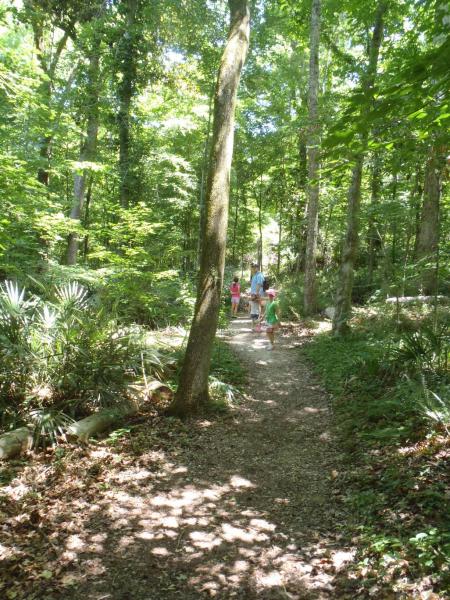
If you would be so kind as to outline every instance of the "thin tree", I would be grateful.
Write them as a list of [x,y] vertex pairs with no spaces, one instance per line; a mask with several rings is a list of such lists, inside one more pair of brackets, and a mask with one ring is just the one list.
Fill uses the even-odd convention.
[[[361,194],[361,183],[364,159],[368,144],[368,129],[364,128],[360,138],[359,151],[355,158],[348,195],[347,218],[347,227],[342,254],[340,270],[336,295],[335,310],[333,321],[333,334],[337,336],[345,334],[349,328],[348,323],[351,313],[351,297],[353,288],[354,268],[357,255],[359,232],[359,218]],[[378,4],[376,9],[374,27],[371,42],[369,48],[369,56],[367,69],[362,79],[362,89],[364,97],[364,102],[360,115],[361,123],[364,123],[365,116],[363,111],[372,105],[374,96],[374,86],[376,77],[379,53],[384,33],[384,17],[388,7],[386,0],[381,0]]]
[[119,104],[117,119],[119,134],[119,145],[120,203],[123,208],[127,208],[130,203],[130,195],[132,191],[132,175],[130,151],[131,146],[130,139],[130,119],[131,103],[136,90],[137,70],[137,46],[143,39],[137,23],[138,13],[140,6],[139,0],[122,0],[123,9],[125,14],[125,21],[121,40],[118,46],[119,71],[121,78],[117,89]]
[[[94,23],[94,27],[93,36],[89,53],[89,60],[87,76],[87,84],[86,107],[87,116],[86,135],[81,147],[79,161],[82,165],[87,162],[95,161],[99,123],[99,72],[101,37],[98,23]],[[82,171],[74,175],[74,185],[73,202],[70,214],[70,218],[80,223],[82,210],[84,205],[89,174],[89,170],[82,167]],[[76,232],[71,232],[68,237],[67,260],[67,265],[75,265],[77,262],[78,244],[78,237]]]
[[307,316],[313,314],[317,308],[316,262],[318,227],[319,197],[319,156],[320,128],[318,118],[319,67],[320,19],[320,0],[312,0],[311,11],[310,46],[308,105],[308,134],[307,149],[308,171],[308,196],[307,219],[307,234],[304,279],[304,311]]
[[180,376],[179,388],[169,412],[181,416],[192,413],[209,403],[208,378],[213,344],[217,326],[223,282],[228,214],[230,175],[233,150],[235,109],[237,92],[241,71],[245,61],[249,42],[250,20],[249,9],[247,0],[229,0],[230,16],[230,27],[218,74],[214,103],[213,132],[205,207],[205,222],[195,310],[187,346],[185,358]]

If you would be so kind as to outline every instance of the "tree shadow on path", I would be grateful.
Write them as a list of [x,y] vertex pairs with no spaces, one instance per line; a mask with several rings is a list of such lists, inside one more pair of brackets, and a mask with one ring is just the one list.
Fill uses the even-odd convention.
[[48,594],[36,597],[99,600],[139,599],[146,600],[210,598],[285,598],[294,599],[354,597],[336,589],[336,578],[346,580],[345,571],[354,556],[342,543],[335,524],[343,516],[333,499],[330,474],[336,462],[331,433],[331,418],[326,395],[292,346],[289,336],[280,340],[280,347],[272,352],[266,350],[263,337],[251,334],[247,319],[238,319],[228,334],[228,341],[249,370],[250,381],[245,398],[227,417],[193,420],[183,424],[173,419],[174,431],[166,431],[166,439],[157,433],[123,445],[117,454],[102,446],[90,451],[91,484],[81,493],[69,494],[63,502],[49,502],[47,518],[53,529],[53,543],[59,550],[55,555],[56,575]]

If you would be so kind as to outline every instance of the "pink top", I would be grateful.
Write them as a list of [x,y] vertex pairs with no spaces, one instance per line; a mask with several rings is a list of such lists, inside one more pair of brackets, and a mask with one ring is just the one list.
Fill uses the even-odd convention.
[[232,284],[230,287],[231,297],[234,298],[240,298],[240,284],[238,283],[232,283]]

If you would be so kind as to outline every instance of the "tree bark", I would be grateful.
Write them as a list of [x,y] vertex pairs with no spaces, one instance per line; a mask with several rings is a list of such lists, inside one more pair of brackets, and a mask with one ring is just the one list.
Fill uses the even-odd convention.
[[229,196],[230,171],[233,151],[234,121],[237,91],[241,72],[247,52],[249,41],[250,18],[247,0],[229,0],[230,14],[230,25],[227,42],[222,57],[217,80],[214,104],[213,135],[205,205],[206,213],[196,304],[178,389],[174,401],[169,409],[169,413],[182,416],[192,413],[209,404],[208,378],[213,344],[217,327],[224,273]]
[[319,197],[319,155],[320,129],[318,117],[319,67],[320,19],[320,0],[312,0],[310,40],[309,82],[308,99],[308,138],[307,145],[308,167],[308,196],[307,219],[307,233],[304,278],[304,315],[310,315],[315,313],[317,308],[316,263],[318,227]]
[[[348,322],[351,315],[351,298],[353,287],[354,269],[358,248],[360,203],[361,197],[361,182],[364,159],[368,143],[368,132],[366,128],[361,135],[360,142],[360,150],[356,157],[352,173],[351,183],[348,193],[347,224],[346,236],[344,242],[335,305],[335,314],[333,320],[333,333],[336,337],[349,332]],[[376,77],[378,58],[384,31],[384,16],[388,7],[386,0],[381,0],[377,6],[373,32],[369,50],[369,57],[367,69],[362,82],[362,88],[365,99],[364,106],[368,107],[372,104],[374,95],[374,85]],[[362,123],[365,117],[362,110],[360,116]]]
[[[88,91],[86,101],[88,110],[86,138],[81,150],[79,159],[80,163],[91,162],[95,160],[99,122],[99,71],[100,51],[101,39],[97,33],[93,42],[89,59],[88,76]],[[80,223],[81,215],[85,199],[86,190],[89,173],[89,169],[83,169],[82,173],[76,173],[74,177],[74,186],[73,203],[70,215],[70,218]],[[77,262],[78,246],[78,235],[74,232],[69,234],[67,253],[67,265],[75,265]]]
[[336,295],[335,312],[333,319],[333,332],[337,335],[345,334],[348,330],[348,323],[351,313],[351,295],[353,287],[354,267],[357,252],[359,220],[360,192],[364,156],[361,152],[353,169],[351,185],[348,192],[347,223],[347,230],[342,253],[341,264],[339,278],[339,283]]
[[[295,271],[298,275],[304,268],[305,249],[306,241],[305,239],[306,235],[305,229],[306,207],[300,200],[301,196],[299,194],[299,199],[297,203],[295,220],[297,229],[296,249],[297,253],[295,265]],[[304,192],[306,197],[307,175],[307,149],[304,130],[300,130],[299,135],[298,149],[299,171],[298,184],[299,192]]]
[[420,262],[419,268],[421,277],[420,286],[424,294],[429,295],[436,293],[437,289],[437,271],[435,265],[438,250],[439,238],[439,211],[441,188],[441,182],[446,148],[434,145],[430,149],[425,169],[423,196],[423,203],[420,218],[416,250],[416,257]]

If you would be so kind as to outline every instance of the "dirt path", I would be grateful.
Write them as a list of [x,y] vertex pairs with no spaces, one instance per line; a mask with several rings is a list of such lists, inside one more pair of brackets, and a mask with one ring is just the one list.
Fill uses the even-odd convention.
[[[249,369],[251,379],[246,397],[229,416],[215,420],[195,421],[167,434],[165,440],[150,431],[147,436],[130,442],[116,454],[101,446],[89,453],[89,477],[73,472],[73,487],[47,499],[47,513],[39,517],[47,523],[47,533],[56,549],[52,585],[43,596],[31,591],[27,598],[56,598],[94,600],[156,600],[217,598],[268,599],[351,598],[335,588],[336,575],[351,556],[340,546],[331,484],[334,456],[330,427],[330,414],[326,395],[295,349],[292,338],[279,336],[279,346],[270,353],[263,334],[251,334],[249,320],[240,318],[233,322],[226,338]],[[83,459],[81,455],[78,469],[82,471]]]

